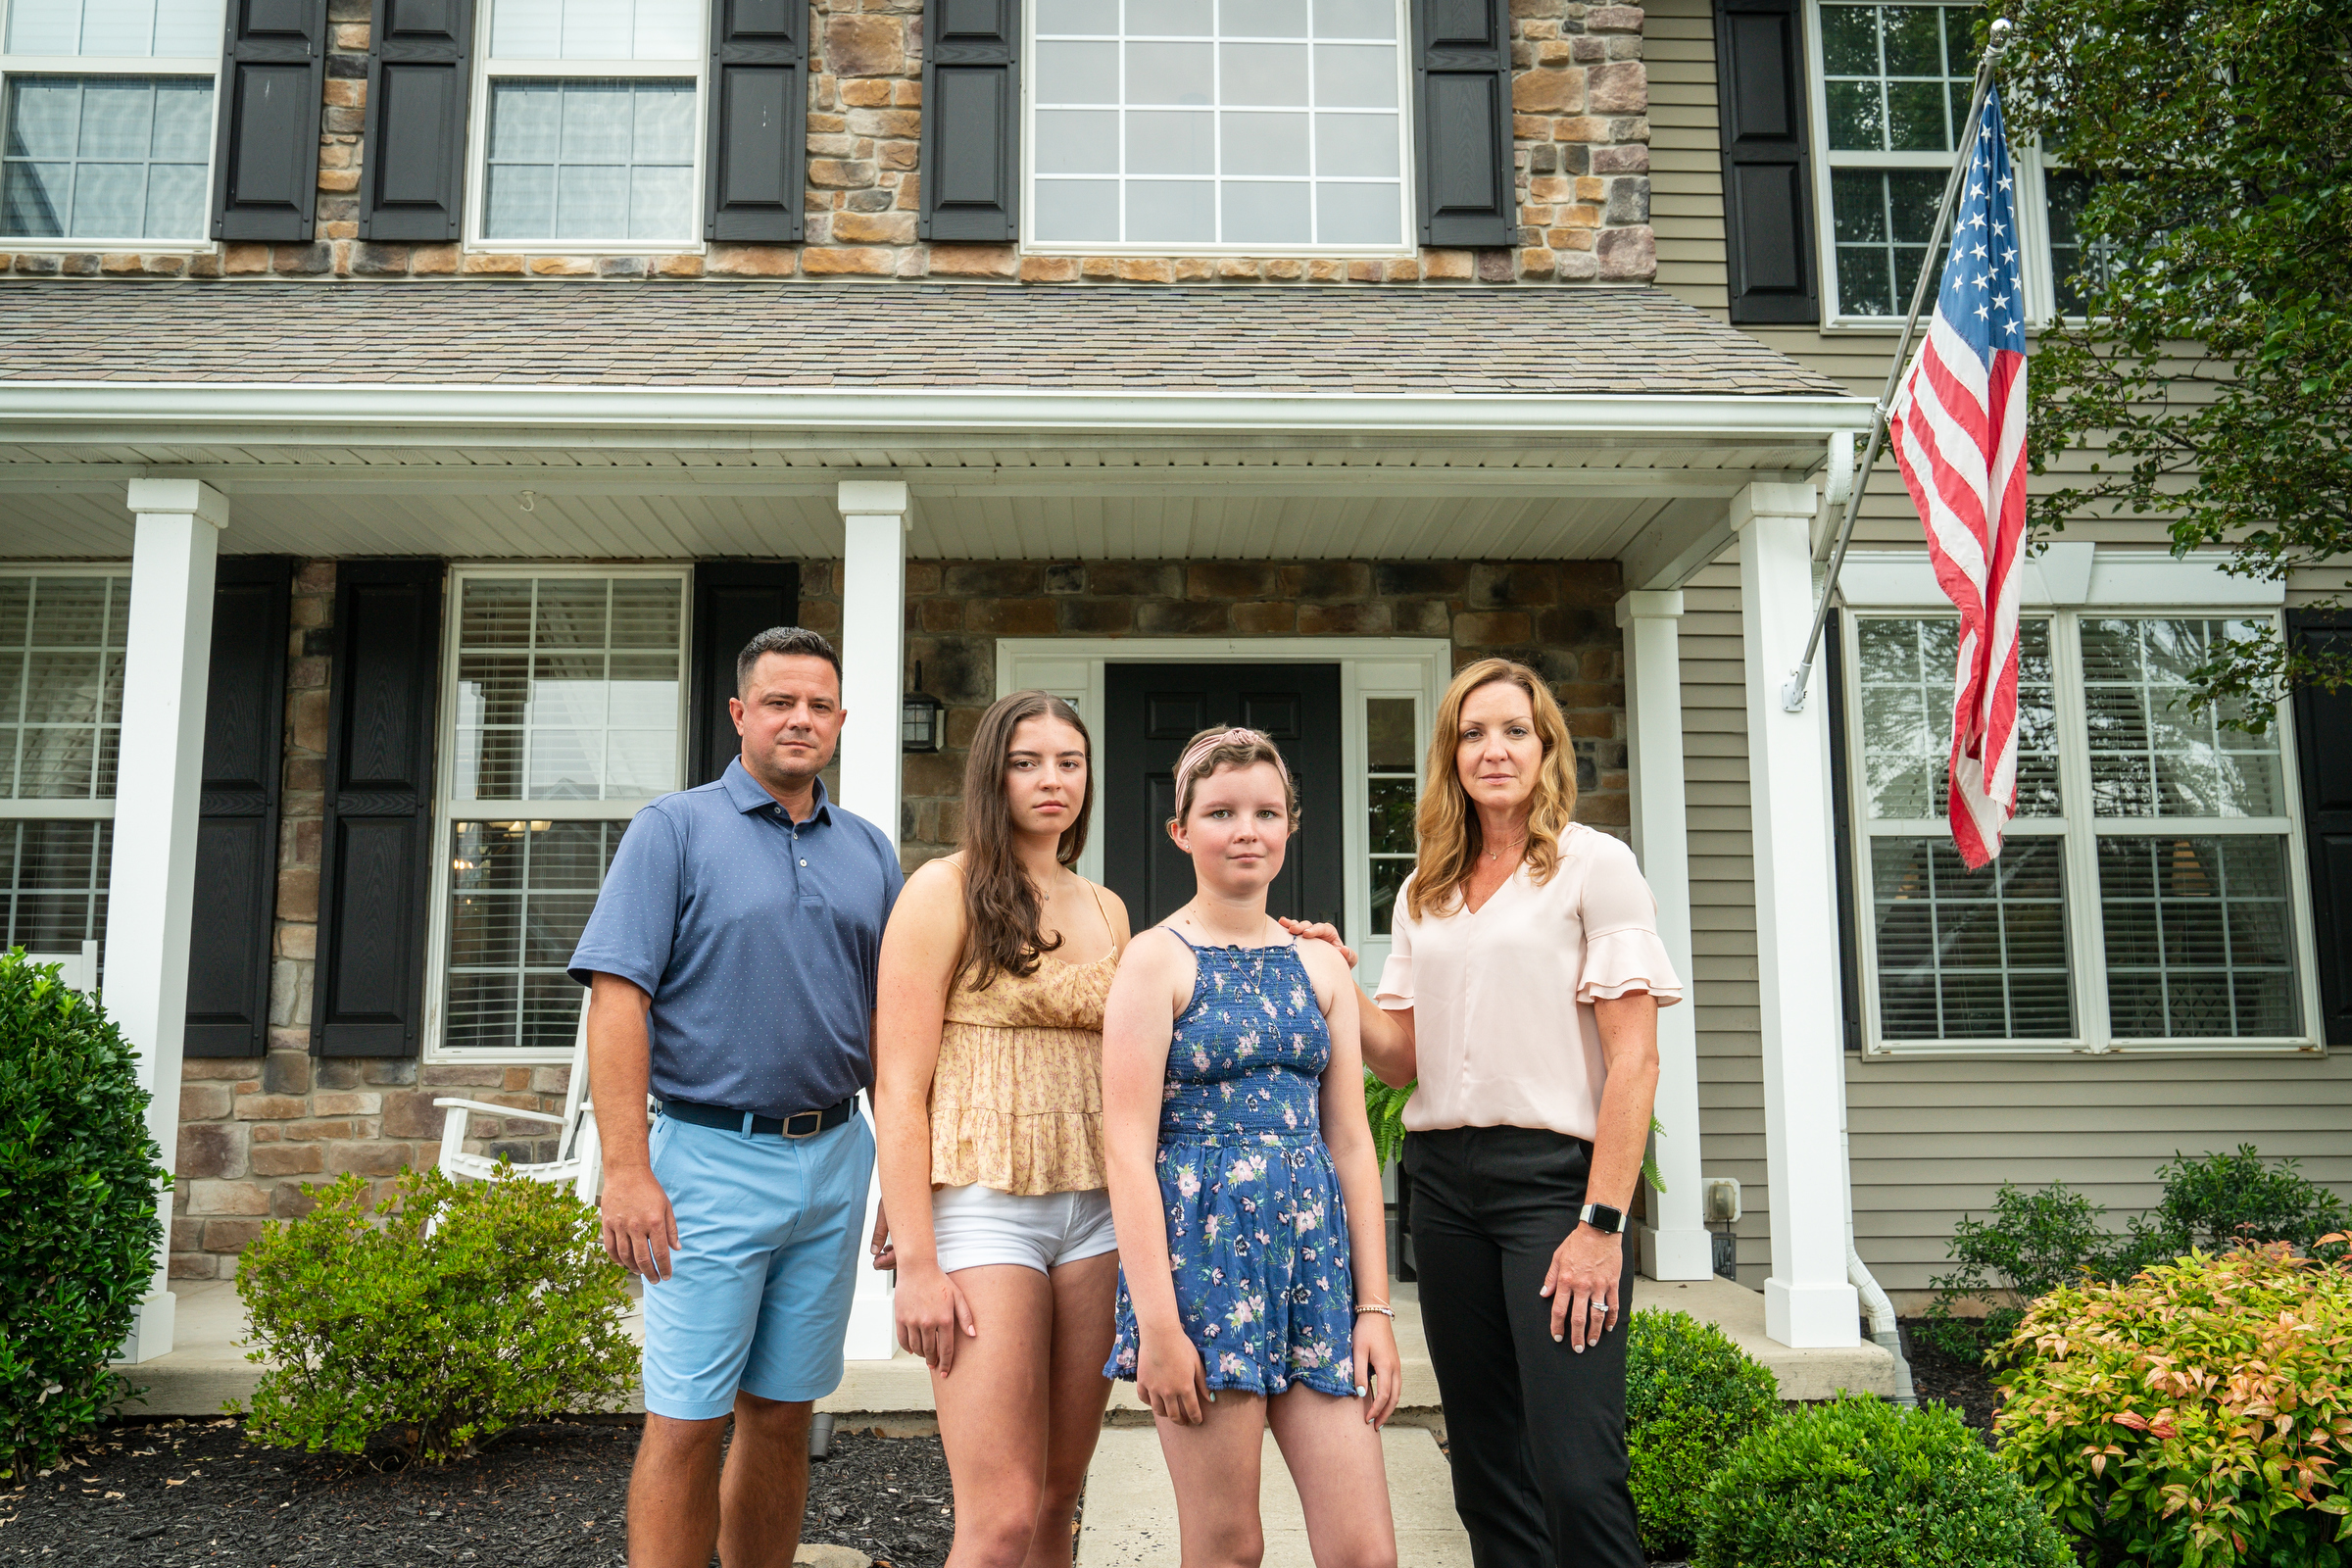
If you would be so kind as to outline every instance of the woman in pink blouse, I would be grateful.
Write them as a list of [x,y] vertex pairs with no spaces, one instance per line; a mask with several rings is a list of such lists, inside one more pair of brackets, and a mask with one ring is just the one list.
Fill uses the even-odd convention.
[[1573,819],[1576,766],[1568,729],[1548,687],[1527,666],[1492,658],[1462,669],[1440,704],[1417,816],[1418,865],[1398,895],[1392,955],[1360,1025],[1364,1061],[1386,1083],[1419,1083],[1403,1114],[1423,1322],[1448,1423],[1456,1502],[1480,1568],[1638,1567],[1644,1561],[1630,1491],[1624,1420],[1626,1335],[1634,1264],[1625,1225],[1647,1135],[1658,1069],[1655,1009],[1679,1001],[1682,988],[1656,933],[1655,904],[1629,849]]

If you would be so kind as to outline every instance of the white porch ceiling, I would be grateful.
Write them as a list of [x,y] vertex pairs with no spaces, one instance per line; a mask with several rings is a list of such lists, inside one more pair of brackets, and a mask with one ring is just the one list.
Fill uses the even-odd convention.
[[1661,526],[1684,527],[1694,514],[1716,514],[1742,484],[1800,478],[1820,458],[1819,445],[1782,442],[1755,446],[1284,450],[1261,447],[770,450],[204,445],[185,444],[0,446],[0,558],[121,558],[130,549],[125,481],[139,475],[202,477],[231,498],[225,551],[327,556],[435,554],[461,559],[688,559],[718,556],[831,558],[841,547],[834,486],[841,477],[904,476],[915,497],[908,550],[917,559],[1613,559]]

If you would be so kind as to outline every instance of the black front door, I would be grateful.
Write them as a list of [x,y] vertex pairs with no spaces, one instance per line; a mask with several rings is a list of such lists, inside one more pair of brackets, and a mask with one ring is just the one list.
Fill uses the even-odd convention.
[[1186,741],[1209,725],[1240,725],[1262,730],[1278,744],[1295,777],[1300,798],[1301,822],[1269,894],[1269,913],[1341,924],[1345,887],[1340,727],[1340,670],[1336,664],[1281,663],[1112,664],[1105,671],[1106,717],[1098,804],[1105,881],[1125,901],[1135,930],[1158,922],[1189,900],[1196,890],[1192,864],[1170,842],[1163,825],[1173,812],[1173,769]]

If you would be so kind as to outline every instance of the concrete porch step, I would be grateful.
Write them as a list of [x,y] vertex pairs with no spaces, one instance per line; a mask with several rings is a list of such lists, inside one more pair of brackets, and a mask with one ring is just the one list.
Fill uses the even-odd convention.
[[[263,1369],[244,1357],[245,1316],[232,1280],[178,1283],[174,1348],[170,1354],[121,1369],[147,1394],[124,1408],[129,1415],[217,1415],[225,1399],[249,1400]],[[1765,1338],[1763,1297],[1721,1278],[1690,1282],[1637,1281],[1634,1304],[1681,1310],[1717,1325],[1777,1377],[1783,1399],[1818,1401],[1840,1389],[1885,1395],[1893,1392],[1892,1359],[1885,1349],[1867,1341],[1838,1349],[1792,1349]],[[817,1408],[842,1414],[927,1414],[935,1408],[929,1373],[920,1359],[899,1352],[888,1360],[851,1360],[841,1387]],[[1403,1372],[1403,1409],[1435,1412],[1439,1403],[1414,1286],[1399,1284],[1395,1293],[1397,1338]],[[1112,1409],[1142,1411],[1131,1384],[1120,1384],[1113,1393]],[[633,1313],[628,1323],[633,1336],[641,1333],[641,1320]]]

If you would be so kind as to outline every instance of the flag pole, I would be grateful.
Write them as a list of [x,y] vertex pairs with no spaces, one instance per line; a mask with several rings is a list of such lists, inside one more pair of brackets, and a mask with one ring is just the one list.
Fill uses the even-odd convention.
[[1805,707],[1810,676],[1866,487],[1886,430],[1889,413],[1929,293],[1930,277],[1936,271],[1937,248],[1949,223],[1955,197],[1975,154],[1975,129],[1993,83],[1995,63],[2008,46],[2013,24],[2005,18],[1991,22],[1987,46],[1980,65],[1964,132],[1938,207],[1936,223],[1927,244],[1908,313],[1882,393],[1874,408],[1868,442],[1854,476],[1802,658],[1781,694],[1784,711],[1798,712]]

